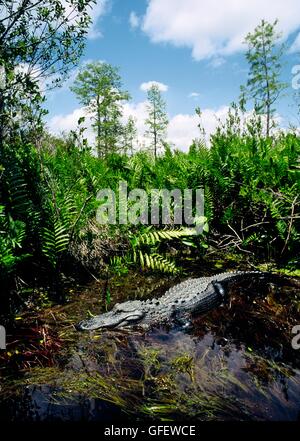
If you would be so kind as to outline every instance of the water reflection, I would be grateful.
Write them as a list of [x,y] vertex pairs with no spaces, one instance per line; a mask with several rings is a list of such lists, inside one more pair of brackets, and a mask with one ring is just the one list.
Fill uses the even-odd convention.
[[[195,317],[190,331],[173,328],[156,329],[144,335],[137,332],[78,333],[71,330],[68,334],[68,342],[54,358],[54,363],[47,367],[43,365],[27,371],[11,394],[6,394],[0,405],[0,419],[18,421],[104,421],[115,421],[125,415],[134,418],[221,420],[298,420],[300,413],[300,364],[299,353],[291,348],[290,340],[292,325],[299,319],[298,306],[299,290],[283,286],[266,286],[255,286],[236,286],[231,294],[232,303],[201,317]],[[63,311],[64,322],[70,313],[70,308]],[[82,313],[78,303],[75,309]],[[61,331],[59,320],[56,325]]]
[[20,395],[5,401],[5,405],[1,405],[0,421],[23,422],[34,422],[45,421],[49,422],[60,421],[103,421],[107,422],[117,420],[120,416],[122,411],[118,407],[99,399],[90,399],[80,395],[67,399],[60,397],[60,390],[48,385],[36,386],[33,385],[25,387]]

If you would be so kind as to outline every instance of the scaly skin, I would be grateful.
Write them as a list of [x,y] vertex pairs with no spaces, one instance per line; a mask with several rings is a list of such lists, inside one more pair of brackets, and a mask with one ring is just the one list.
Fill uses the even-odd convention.
[[116,304],[112,310],[108,312],[80,322],[77,326],[78,330],[114,329],[127,328],[138,326],[146,330],[158,324],[169,323],[176,321],[186,321],[188,317],[194,314],[202,314],[222,304],[226,300],[230,284],[236,281],[240,278],[253,277],[265,277],[267,273],[263,273],[256,271],[251,272],[229,272],[220,274],[210,277],[204,277],[185,281],[169,289],[161,298],[144,301],[128,301],[121,304]]

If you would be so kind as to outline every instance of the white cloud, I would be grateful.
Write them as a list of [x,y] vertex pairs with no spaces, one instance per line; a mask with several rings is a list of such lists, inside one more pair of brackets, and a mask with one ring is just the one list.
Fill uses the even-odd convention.
[[95,137],[91,126],[91,122],[90,118],[86,114],[85,110],[82,106],[82,108],[78,108],[69,114],[65,115],[56,115],[49,120],[48,124],[48,128],[51,133],[58,135],[69,132],[76,129],[78,124],[78,120],[82,117],[85,117],[85,123],[82,125],[88,129],[84,132],[84,135],[90,143],[94,143]]
[[196,99],[200,97],[200,93],[196,92],[191,92],[188,96],[188,98],[191,98]]
[[144,136],[146,129],[145,121],[147,117],[147,100],[139,103],[125,103],[123,106],[123,123],[127,123],[126,122],[130,116],[134,118],[137,130],[137,138],[138,136],[137,143],[139,145],[148,145],[149,141]]
[[[169,118],[169,124],[167,134],[167,141],[180,150],[187,151],[192,143],[193,139],[200,137],[199,125],[199,117],[195,114],[178,114]],[[136,104],[132,103],[125,104],[123,108],[124,122],[131,116],[135,119],[138,133],[138,139],[139,145],[149,145],[149,139],[145,138],[144,134],[146,129],[145,122],[144,122],[147,117],[147,100]],[[206,131],[207,141],[211,135],[216,129],[220,121],[225,122],[229,107],[223,106],[216,110],[210,109],[204,109],[202,112],[202,123]]]
[[[51,133],[58,135],[69,132],[76,129],[80,117],[86,117],[83,126],[87,128],[85,132],[85,136],[92,145],[95,141],[95,136],[92,127],[91,118],[87,114],[84,107],[81,107],[66,115],[56,115],[49,120],[47,125],[50,132]],[[123,106],[123,112],[122,122],[125,124],[128,120],[129,116],[133,117],[135,121],[138,134],[138,143],[141,145],[147,143],[147,141],[144,137],[146,127],[144,122],[147,117],[147,101],[137,103],[125,103]]]
[[168,131],[168,140],[176,147],[182,150],[187,151],[193,139],[199,137],[199,128],[196,126],[199,122],[197,115],[183,114],[179,114],[170,119]]
[[140,19],[134,11],[133,10],[130,14],[129,18],[129,22],[132,29],[135,29],[140,26]]
[[[201,137],[198,125],[200,121],[196,114],[178,114],[169,118],[169,124],[167,132],[167,141],[176,148],[187,152],[191,144],[194,139]],[[95,136],[91,124],[91,119],[86,114],[84,108],[78,108],[69,114],[65,115],[57,115],[51,118],[48,124],[49,131],[54,134],[60,135],[76,129],[80,117],[85,116],[85,121],[83,126],[87,128],[84,135],[92,146],[95,141]],[[136,149],[149,146],[150,142],[149,138],[145,137],[146,126],[145,121],[147,117],[147,101],[143,101],[138,103],[125,103],[123,106],[123,123],[127,122],[129,115],[133,117],[135,121],[137,130],[137,136]],[[209,138],[220,124],[225,122],[229,111],[229,107],[224,105],[216,109],[201,109],[201,127],[204,127],[206,141],[209,146]],[[241,114],[241,129],[246,121],[253,117],[253,111],[249,111],[243,117]],[[274,121],[281,128],[284,122],[280,115],[276,115]],[[263,126],[265,126],[265,121],[263,117]]]
[[91,11],[90,14],[92,20],[92,24],[89,30],[88,34],[88,38],[90,39],[94,39],[98,38],[102,36],[102,34],[98,27],[98,22],[100,18],[108,12],[110,5],[110,0],[98,0],[93,6]]
[[[185,114],[179,114],[170,119],[168,130],[168,140],[181,150],[186,151],[188,150],[193,140],[200,137],[200,133],[198,125],[199,123],[199,118],[197,115]],[[216,110],[208,109],[202,110],[201,121],[206,133],[206,140],[209,141],[210,134],[214,133],[219,124],[219,121],[225,122],[229,108],[227,106],[223,106]]]
[[199,60],[212,57],[222,57],[234,53],[243,49],[243,41],[246,34],[254,29],[262,19],[270,21],[280,20],[279,26],[285,37],[300,28],[300,15],[299,0],[250,0],[184,0],[150,0],[142,24],[142,29],[154,43],[165,42],[170,43],[178,47],[186,47],[191,48],[194,59]]
[[163,92],[167,92],[169,87],[166,85],[160,82],[154,81],[150,81],[141,84],[140,87],[141,90],[147,92],[153,85],[157,86],[160,91]]
[[[193,140],[201,135],[198,128],[199,120],[199,116],[190,114],[178,114],[170,118],[167,135],[167,140],[173,145],[180,150],[187,151]],[[50,132],[57,135],[68,132],[76,129],[79,118],[83,116],[86,117],[84,126],[87,127],[85,135],[90,143],[94,143],[95,138],[93,132],[90,119],[85,113],[84,108],[77,108],[72,113],[65,115],[57,115],[51,118],[48,123],[48,127]],[[137,144],[140,146],[149,146],[149,140],[144,135],[146,130],[145,121],[147,117],[147,101],[136,103],[126,103],[123,107],[123,120],[124,124],[128,120],[129,116],[133,117],[136,123],[138,140]],[[206,131],[207,140],[209,140],[209,136],[214,132],[219,123],[218,122],[220,119],[224,123],[229,107],[223,106],[216,110],[210,109],[202,109],[202,124]]]
[[[200,137],[199,125],[199,117],[195,114],[178,114],[169,118],[169,124],[167,134],[167,140],[177,148],[184,151],[188,150],[193,140],[194,139]],[[140,145],[149,145],[149,139],[145,138],[144,135],[146,128],[144,120],[147,118],[147,101],[136,103],[126,103],[123,108],[124,122],[131,116],[135,119],[138,133],[138,141]],[[212,109],[206,109],[202,110],[201,121],[204,128],[205,128],[207,141],[208,141],[211,134],[214,133],[220,121],[225,122],[229,107],[223,106],[216,110]]]

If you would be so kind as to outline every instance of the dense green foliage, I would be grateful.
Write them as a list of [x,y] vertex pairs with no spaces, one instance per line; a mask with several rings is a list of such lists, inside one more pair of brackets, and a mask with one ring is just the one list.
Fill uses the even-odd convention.
[[19,137],[23,142],[38,131],[44,111],[41,105],[44,100],[41,88],[57,86],[65,79],[70,69],[74,67],[83,51],[87,32],[91,23],[90,8],[95,4],[95,0],[8,0],[0,3],[0,156],[2,152],[2,145]]
[[[271,133],[270,129],[276,101],[283,87],[279,77],[281,50],[277,51],[275,26],[263,22],[247,39],[249,49],[247,56],[250,67],[247,93],[257,104],[250,119],[244,109],[233,106],[226,120],[206,144],[204,131],[199,124],[201,139],[196,139],[187,152],[172,150],[166,140],[168,121],[166,105],[156,85],[148,90],[148,116],[145,122],[151,145],[134,153],[138,142],[134,118],[123,121],[123,103],[130,98],[124,89],[118,69],[106,63],[96,62],[83,66],[71,88],[92,118],[96,136],[97,158],[84,136],[85,130],[83,116],[78,122],[78,130],[72,131],[63,138],[55,138],[46,132],[42,119],[44,98],[41,82],[61,83],[82,52],[90,19],[88,11],[94,0],[38,1],[7,2],[6,3],[1,10],[0,37],[0,280],[3,299],[11,308],[15,302],[25,302],[24,292],[34,286],[45,286],[56,301],[62,297],[64,279],[79,273],[108,278],[111,272],[122,274],[132,265],[152,270],[176,274],[180,269],[176,259],[183,252],[193,252],[197,259],[209,252],[231,252],[240,253],[253,261],[276,261],[295,268],[298,263],[300,186],[299,171],[300,138],[296,131]],[[106,187],[118,192],[120,181],[127,181],[128,190],[144,189],[149,196],[153,189],[205,190],[205,213],[199,221],[205,226],[201,235],[183,225],[102,225],[96,224],[97,193]],[[267,132],[262,123],[267,115]],[[201,121],[201,108],[195,110]]]
[[[195,142],[187,153],[168,150],[155,160],[151,153],[139,152],[131,156],[111,154],[105,160],[96,158],[89,149],[79,149],[62,140],[57,140],[52,148],[38,151],[30,145],[18,146],[4,156],[1,175],[0,250],[1,279],[11,282],[19,277],[28,284],[33,276],[51,280],[57,293],[62,273],[68,274],[70,263],[101,275],[111,266],[127,266],[136,262],[143,267],[173,272],[177,269],[174,262],[161,255],[159,250],[168,251],[168,244],[172,242],[179,252],[191,246],[196,254],[203,255],[207,249],[239,252],[265,260],[276,260],[296,266],[299,238],[299,162],[300,138],[294,133],[282,133],[273,138],[265,138],[259,133],[260,127],[256,120],[243,130],[237,129],[236,119],[237,115],[233,110],[230,114],[227,123],[212,136],[210,148],[199,142]],[[149,193],[153,188],[182,189],[205,188],[205,214],[209,228],[201,235],[192,237],[173,228],[168,235],[154,233],[162,230],[143,226],[119,225],[100,227],[95,223],[95,215],[98,204],[96,195],[100,188],[111,188],[117,192],[120,181],[127,181],[129,190],[136,188],[144,189]]]

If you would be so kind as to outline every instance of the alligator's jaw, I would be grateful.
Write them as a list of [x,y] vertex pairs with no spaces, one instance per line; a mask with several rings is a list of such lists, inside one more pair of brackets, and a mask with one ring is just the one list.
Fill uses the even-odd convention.
[[125,328],[131,325],[138,324],[145,314],[144,310],[139,310],[136,308],[130,308],[123,310],[119,308],[119,305],[116,305],[112,310],[99,316],[96,316],[86,320],[81,321],[77,326],[77,330],[87,331],[91,331],[99,329],[106,329]]
[[104,322],[103,317],[97,317],[93,318],[81,321],[76,327],[78,330],[83,331],[91,331],[99,329],[106,329],[115,328],[120,324],[117,322],[105,321]]

